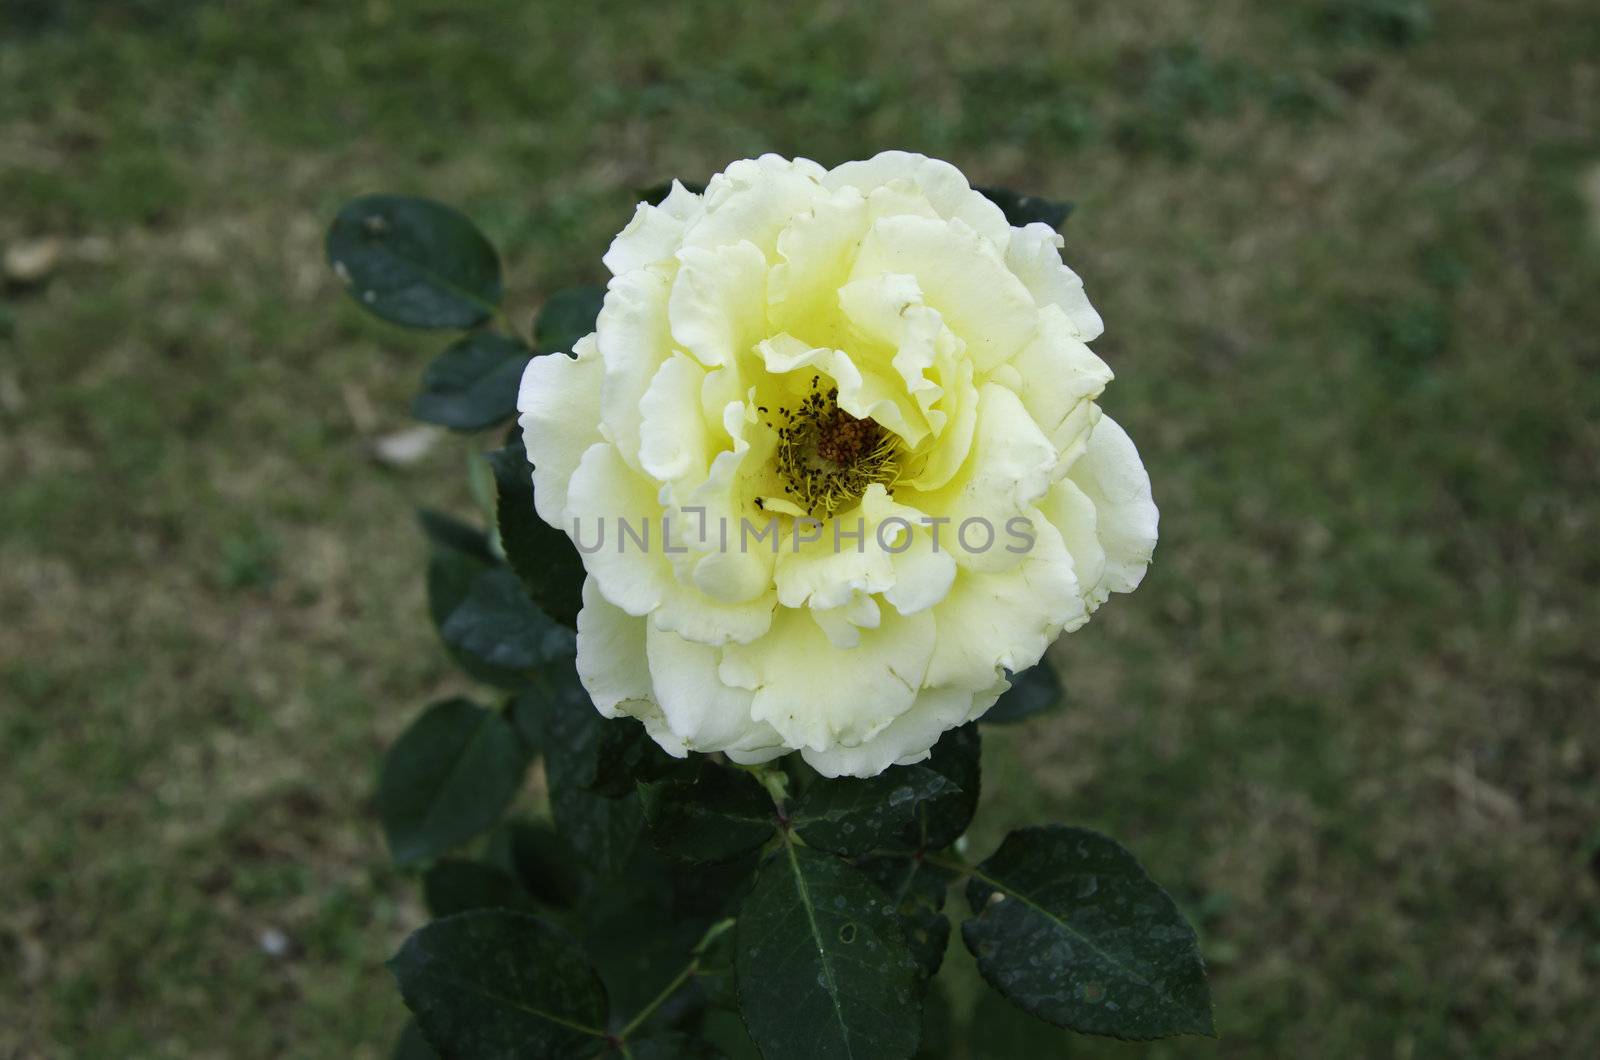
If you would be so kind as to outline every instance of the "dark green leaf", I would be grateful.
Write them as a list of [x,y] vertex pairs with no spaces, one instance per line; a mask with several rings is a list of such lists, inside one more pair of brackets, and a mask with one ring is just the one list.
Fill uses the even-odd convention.
[[[428,603],[430,614],[443,639],[443,626],[466,599],[477,578],[486,572],[497,569],[485,535],[456,520],[434,513],[425,513],[423,523],[430,540],[427,580]],[[525,673],[492,666],[446,641],[446,647],[459,666],[477,680],[502,688],[519,689],[528,681]]]
[[643,822],[637,795],[631,794],[621,798],[609,798],[593,790],[599,775],[599,754],[603,726],[622,723],[600,717],[579,683],[575,672],[569,667],[549,669],[556,686],[555,700],[545,716],[544,737],[546,768],[549,783],[552,815],[561,834],[570,842],[584,862],[602,875],[613,875],[622,870],[634,848]]
[[709,1043],[689,1036],[681,1032],[668,1031],[640,1039],[630,1039],[628,1043],[628,1054],[632,1060],[720,1060],[726,1055]]
[[735,1009],[729,1011],[710,1009],[701,1020],[701,1033],[732,1060],[764,1060]]
[[733,915],[738,905],[753,886],[757,869],[762,859],[760,850],[753,850],[733,859],[714,863],[693,863],[671,859],[646,846],[651,852],[666,862],[674,894],[675,908],[686,915],[705,916],[714,920]]
[[795,829],[809,845],[851,856],[887,845],[915,821],[920,805],[947,793],[961,793],[955,783],[924,764],[894,766],[871,778],[819,778],[805,790],[792,816]]
[[432,1044],[451,1057],[582,1057],[598,1052],[603,1044],[608,1007],[603,985],[575,942],[567,934],[529,914],[503,910],[478,910],[436,921],[415,932],[387,964],[399,983],[403,998]]
[[439,1055],[427,1041],[423,1035],[415,1019],[408,1019],[396,1043],[391,1060],[440,1060]]
[[506,823],[492,835],[485,857],[496,866],[513,875],[527,893],[546,906],[561,909],[573,907],[584,894],[584,881],[571,845],[546,823],[516,820]]
[[637,843],[642,823],[642,816],[636,795],[615,800],[581,788],[564,785],[551,788],[552,814],[558,827],[571,843],[582,860],[597,873],[607,876],[620,872]]
[[944,912],[909,902],[900,912],[902,929],[909,949],[913,955],[925,980],[931,981],[941,967],[948,945],[951,930],[949,918]]
[[976,811],[980,793],[981,763],[981,739],[975,722],[944,734],[935,746],[929,759],[917,765],[945,777],[950,786],[919,806],[919,821],[913,831],[913,841],[925,849],[936,850],[948,846],[964,834]]
[[530,357],[529,351],[519,342],[490,332],[477,332],[458,340],[432,361],[424,373],[421,390],[412,401],[412,415],[418,419],[462,431],[478,431],[510,418],[515,412],[521,374]]
[[[628,860],[625,870],[612,880],[598,879],[579,912],[580,936],[618,1010],[632,1012],[641,1009],[684,969],[697,942],[722,912],[708,913],[688,908],[681,893],[685,881],[674,877],[675,865],[642,843]],[[649,1020],[644,1033],[651,1033],[655,1027],[678,1025],[680,1015],[703,1004],[697,990],[680,990]]]
[[506,447],[487,454],[496,481],[498,527],[509,564],[522,581],[529,595],[551,618],[565,626],[575,628],[585,574],[580,554],[567,536],[541,519],[534,507],[531,469],[521,437],[514,437]]
[[518,692],[505,703],[504,712],[529,750],[530,755],[537,755],[542,751],[544,715],[549,706],[549,693],[543,686],[533,685]]
[[945,870],[916,857],[881,855],[859,860],[858,867],[885,891],[900,919],[903,934],[925,977],[930,978],[936,974],[943,961],[950,933],[949,919],[943,911],[946,895],[952,876]]
[[487,534],[477,527],[446,513],[424,508],[417,511],[419,523],[432,546],[462,553],[474,558],[486,565],[495,563]]
[[774,834],[776,822],[773,802],[761,785],[747,774],[708,764],[695,782],[671,781],[647,785],[640,789],[642,808],[653,845],[667,853],[694,861],[722,861],[756,849]]
[[583,286],[558,290],[544,303],[535,320],[534,333],[538,350],[542,353],[570,353],[578,340],[595,330],[597,317],[603,303],[606,288],[596,286]]
[[588,790],[595,789],[599,772],[599,753],[605,727],[615,720],[601,717],[584,688],[573,664],[563,662],[549,666],[540,672],[536,686],[548,700],[543,715],[543,743],[551,760],[546,765],[553,785],[557,782]]
[[1010,225],[1021,227],[1034,222],[1042,222],[1053,228],[1059,228],[1075,208],[1075,204],[1069,201],[1055,201],[1018,193],[1003,188],[979,186],[975,189],[1000,207]]
[[527,750],[502,714],[463,699],[452,699],[433,705],[397,739],[383,759],[378,792],[378,809],[393,857],[398,864],[407,865],[433,858],[492,826],[515,795],[528,764]]
[[975,916],[962,924],[963,939],[989,984],[1028,1013],[1074,1031],[1138,1040],[1213,1032],[1210,996],[1195,934],[1167,893],[1154,883],[1130,853],[1109,838],[1085,829],[1052,826],[1021,829],[1008,835],[997,852],[974,870],[966,896]]
[[329,262],[359,304],[384,320],[409,327],[466,329],[481,323],[497,309],[502,295],[500,264],[493,246],[465,215],[432,200],[376,194],[351,201],[339,212],[328,230],[326,249]]
[[853,1060],[907,1060],[917,1048],[921,1025],[919,971],[883,893],[857,869],[828,854],[787,843],[762,865],[755,887],[741,908],[736,931],[736,970],[741,1011],[751,1035],[767,1060],[849,1058]]
[[1039,664],[1011,677],[1011,686],[981,718],[984,723],[1011,723],[1021,721],[1057,707],[1061,701],[1062,689],[1058,675],[1048,662],[1042,660]]
[[676,759],[666,753],[649,735],[641,723],[631,718],[618,718],[607,721],[600,730],[595,779],[589,786],[603,795],[614,798],[633,793],[639,783],[647,783],[666,778],[691,779],[698,774],[700,759]]
[[423,887],[425,900],[430,912],[437,918],[480,908],[522,908],[528,904],[528,897],[508,873],[493,865],[457,858],[444,858],[433,864],[423,876]]
[[552,621],[528,597],[516,575],[507,568],[497,567],[483,571],[473,579],[464,598],[444,622],[440,631],[446,643],[480,662],[499,669],[526,672],[575,653],[575,636],[573,631]]

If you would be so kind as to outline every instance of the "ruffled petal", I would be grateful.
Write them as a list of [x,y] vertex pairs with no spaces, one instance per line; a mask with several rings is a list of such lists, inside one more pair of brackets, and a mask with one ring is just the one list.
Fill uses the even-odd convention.
[[1040,307],[1053,305],[1062,310],[1077,338],[1085,343],[1099,336],[1104,330],[1102,319],[1089,302],[1081,279],[1061,260],[1060,249],[1065,244],[1062,236],[1046,224],[1035,222],[1013,231],[1006,253],[1006,264],[1029,290]]
[[612,279],[597,321],[599,351],[605,366],[600,392],[601,434],[615,444],[624,462],[637,469],[642,416],[640,403],[655,374],[672,353],[672,340],[668,323],[668,298],[676,268],[674,261],[633,270]]
[[817,198],[810,209],[793,217],[777,238],[778,263],[772,268],[768,280],[769,315],[774,331],[795,335],[808,347],[837,348],[849,341],[837,312],[838,290],[846,280],[868,220],[865,199],[855,188]]
[[734,603],[720,601],[676,579],[663,536],[671,525],[658,501],[654,483],[623,463],[614,446],[601,441],[587,450],[571,482],[568,503],[575,538],[586,569],[603,595],[613,604],[635,616],[649,615],[654,626],[703,643],[712,644],[759,638],[769,627],[777,596],[770,588],[753,599]]
[[1013,387],[1030,415],[1069,464],[1078,455],[1096,418],[1090,406],[1112,378],[1111,369],[1077,337],[1060,309],[1050,305],[1041,312],[1039,333],[1008,366],[1016,372],[1017,380]]
[[905,617],[887,610],[878,629],[862,630],[858,647],[842,650],[834,646],[806,609],[780,608],[768,635],[752,643],[725,647],[719,674],[725,683],[753,690],[752,718],[770,723],[789,746],[823,750],[841,743],[858,744],[876,735],[913,704],[921,687],[935,640],[934,621],[928,611]]
[[857,506],[824,523],[798,524],[784,542],[773,574],[781,605],[788,607],[838,608],[850,603],[859,594],[884,594],[884,599],[904,615],[927,609],[942,599],[954,577],[955,560],[917,509],[893,502],[882,484],[871,485]]
[[834,168],[822,180],[830,190],[853,186],[865,194],[901,179],[916,185],[933,208],[943,218],[961,221],[1002,251],[1006,248],[1011,231],[1002,211],[980,193],[973,190],[960,170],[947,162],[904,151],[884,151],[868,160],[848,162]]
[[823,168],[808,159],[787,159],[769,153],[758,158],[737,161],[710,179],[703,197],[705,214],[686,230],[683,246],[713,249],[745,241],[754,245],[766,259],[776,260],[778,235],[794,216],[808,209],[822,193]]
[[908,765],[926,759],[942,734],[987,709],[1005,688],[1002,682],[990,688],[976,692],[957,688],[923,688],[911,706],[873,738],[853,746],[838,745],[820,750],[805,748],[801,753],[806,762],[824,776],[872,777],[893,765]]
[[669,194],[658,206],[640,202],[631,221],[615,238],[602,260],[612,274],[617,275],[670,259],[681,244],[685,231],[704,211],[701,197],[691,192],[674,179]]
[[[939,641],[926,679],[930,685],[979,689],[993,685],[1001,669],[1018,672],[1035,664],[1063,628],[1087,620],[1087,610],[1081,596],[1073,562],[1060,533],[1042,514],[1035,513],[1031,528],[1032,544],[1019,564],[1009,570],[993,572],[960,571],[947,597],[935,609]],[[1021,539],[1008,539],[1008,547],[1022,548]]]
[[959,395],[952,390],[949,400],[944,400],[947,390],[940,382],[950,380],[956,360],[964,350],[964,344],[944,323],[938,312],[923,303],[921,290],[914,277],[901,274],[887,274],[846,284],[839,292],[840,307],[858,334],[892,352],[891,364],[897,383],[913,399],[935,436],[941,432]]
[[575,343],[576,358],[558,354],[534,357],[523,372],[518,395],[519,421],[532,470],[535,507],[543,520],[564,531],[568,484],[586,449],[599,440],[600,384],[603,369],[594,334]]
[[709,464],[710,436],[700,403],[700,397],[706,374],[705,369],[682,352],[674,354],[659,368],[640,402],[641,415],[639,465],[646,473],[661,482],[670,483],[689,477],[704,479]]
[[750,515],[749,506],[771,474],[768,467],[774,442],[768,433],[758,433],[754,444],[745,439],[754,422],[753,411],[743,402],[731,402],[724,409],[723,426],[733,445],[715,455],[705,480],[691,493],[689,515],[695,520],[688,538],[690,547],[703,554],[691,567],[694,587],[715,599],[732,605],[771,596],[775,558],[770,550],[746,547],[745,524]]
[[707,367],[730,365],[767,335],[765,276],[767,268],[760,250],[746,240],[712,249],[686,248],[678,252],[681,267],[672,286],[669,304],[672,337],[676,343]]
[[1062,478],[1039,503],[1040,513],[1060,534],[1064,544],[1072,558],[1080,593],[1087,608],[1091,612],[1107,599],[1109,592],[1103,587],[1106,556],[1098,535],[1098,519],[1094,503],[1070,478]]
[[905,480],[906,487],[930,492],[946,485],[967,457],[976,423],[978,400],[972,363],[964,357],[965,343],[947,327],[938,311],[924,304],[921,290],[914,276],[889,273],[853,281],[839,291],[841,308],[857,332],[893,350],[892,367],[929,427],[924,437],[907,439],[914,449],[906,463],[913,470]]
[[1093,504],[1097,519],[1095,534],[1105,553],[1105,567],[1100,584],[1109,592],[1131,592],[1139,585],[1150,562],[1158,535],[1159,513],[1153,501],[1148,474],[1130,437],[1110,416],[1101,416],[1089,438],[1083,456],[1069,469],[1068,476]]
[[837,390],[835,397],[838,407],[858,419],[872,419],[886,429],[900,436],[908,446],[917,446],[928,434],[927,420],[908,395],[901,380],[861,366],[844,350],[811,347],[789,334],[780,334],[758,343],[756,350],[770,374],[783,375],[796,372],[826,376]]
[[634,616],[645,616],[658,609],[672,590],[672,573],[660,546],[662,510],[656,496],[656,484],[627,465],[611,442],[599,442],[588,448],[570,482],[567,508],[570,524],[563,528],[573,536],[591,580],[608,601]]
[[1003,548],[1006,524],[1011,517],[1025,515],[1050,486],[1058,453],[1028,414],[1015,392],[992,382],[980,388],[976,426],[971,448],[959,472],[940,490],[915,494],[908,501],[931,516],[947,518],[956,561],[964,567],[988,571],[1006,569],[1019,563],[1019,557]]
[[1037,324],[1037,311],[1030,293],[1006,266],[994,246],[960,221],[946,222],[908,215],[880,219],[869,228],[851,272],[851,282],[890,273],[915,275],[927,304],[938,310],[953,332],[966,343],[967,353],[981,374],[1014,356],[1032,336]]
[[648,674],[666,723],[676,738],[690,749],[703,752],[734,750],[747,751],[771,747],[781,742],[774,729],[751,718],[752,692],[725,684],[718,678],[719,649],[687,640],[667,632],[651,628],[641,646],[640,660],[648,659]]
[[577,619],[577,671],[581,682],[601,715],[610,718],[633,712],[627,708],[631,701],[648,701],[653,698],[651,674],[645,656],[647,621],[631,615],[609,602],[599,591],[595,578],[586,578],[582,592],[583,604]]

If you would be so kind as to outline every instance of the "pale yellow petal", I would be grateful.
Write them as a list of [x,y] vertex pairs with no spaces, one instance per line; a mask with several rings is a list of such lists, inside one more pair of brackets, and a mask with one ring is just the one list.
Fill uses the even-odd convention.
[[687,227],[704,212],[700,196],[690,192],[677,180],[673,180],[669,194],[658,206],[640,202],[631,221],[615,238],[602,260],[612,274],[617,275],[670,259],[681,244]]
[[746,240],[711,249],[689,247],[679,251],[680,268],[671,288],[669,311],[672,340],[707,367],[732,364],[769,333],[766,316],[766,262],[758,248]]
[[565,530],[568,484],[587,447],[601,440],[599,430],[601,381],[603,368],[594,336],[589,334],[575,344],[576,359],[557,353],[533,358],[524,371],[518,393],[519,421],[532,470],[535,506],[541,518],[557,528]]
[[912,705],[923,680],[934,645],[934,622],[928,611],[905,617],[887,610],[878,629],[863,629],[857,648],[836,649],[806,609],[779,608],[768,635],[750,644],[729,644],[724,650],[720,674],[723,682],[753,690],[752,717],[769,723],[790,746],[822,750],[840,743],[858,743],[871,738]]
[[848,162],[834,168],[822,180],[829,189],[853,187],[865,193],[901,180],[915,184],[929,203],[943,218],[961,221],[1003,252],[1010,237],[1010,228],[1001,210],[980,193],[972,190],[965,176],[954,166],[944,161],[902,151],[885,151],[867,160]]
[[1011,241],[1006,253],[1006,263],[1033,295],[1040,308],[1053,304],[1062,311],[1077,338],[1085,342],[1092,341],[1104,331],[1103,321],[1087,299],[1081,278],[1063,263],[1059,252],[1065,241],[1055,230],[1039,221],[1013,231]]
[[640,660],[648,659],[648,675],[668,727],[684,745],[696,751],[759,750],[781,742],[772,727],[751,718],[752,692],[724,684],[717,675],[720,652],[717,648],[684,639],[673,634],[652,628],[640,647]]
[[668,298],[676,268],[675,261],[628,271],[612,280],[597,321],[599,350],[604,364],[600,409],[602,435],[616,445],[623,461],[637,469],[642,415],[639,405],[657,371],[673,352],[667,314]]
[[645,658],[647,621],[643,618],[631,615],[606,600],[592,577],[586,579],[582,591],[583,605],[577,620],[577,671],[581,682],[602,715],[612,717],[629,712],[621,707],[627,701],[647,701],[653,698],[651,677]]

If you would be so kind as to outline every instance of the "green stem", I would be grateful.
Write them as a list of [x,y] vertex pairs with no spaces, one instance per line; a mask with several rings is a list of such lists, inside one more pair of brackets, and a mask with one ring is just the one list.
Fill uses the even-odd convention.
[[779,769],[765,763],[747,766],[734,763],[737,767],[753,776],[769,794],[781,814],[787,797],[788,777]]
[[690,978],[698,971],[699,959],[697,956],[642,1010],[619,1032],[618,1037],[624,1040],[637,1029]]
[[713,942],[727,931],[733,928],[737,919],[733,917],[727,917],[710,926],[691,952],[697,958],[703,955]]

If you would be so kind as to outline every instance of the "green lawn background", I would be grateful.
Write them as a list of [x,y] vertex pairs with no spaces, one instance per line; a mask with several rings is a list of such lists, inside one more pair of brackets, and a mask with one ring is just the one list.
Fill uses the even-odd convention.
[[[1581,0],[1176,3],[1145,0],[889,3],[232,2],[0,0],[0,248],[57,248],[48,276],[0,292],[0,1057],[383,1057],[403,1014],[381,962],[423,917],[413,882],[388,869],[370,803],[377,754],[429,698],[463,689],[426,623],[414,505],[472,508],[462,477],[469,447],[451,438],[405,469],[374,463],[373,440],[397,430],[434,341],[373,323],[340,293],[321,260],[321,231],[342,200],[377,189],[429,195],[463,206],[505,249],[518,316],[562,284],[603,279],[598,258],[642,187],[768,150],[834,163],[896,146],[950,158],[975,180],[1077,201],[1067,252],[1108,324],[1096,348],[1119,375],[1105,402],[1141,446],[1162,512],[1162,540],[1146,583],[1052,651],[1071,696],[1063,713],[989,738],[980,855],[1009,827],[1048,818],[1102,827],[1130,845],[1200,924],[1223,1039],[1143,1047],[1083,1042],[1071,1056],[1574,1057],[1600,1055],[1600,647],[1600,14]],[[972,1007],[970,966],[952,950],[957,1021]],[[993,1030],[969,1056],[1031,1056]]]

